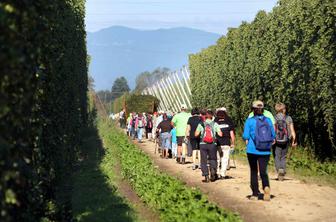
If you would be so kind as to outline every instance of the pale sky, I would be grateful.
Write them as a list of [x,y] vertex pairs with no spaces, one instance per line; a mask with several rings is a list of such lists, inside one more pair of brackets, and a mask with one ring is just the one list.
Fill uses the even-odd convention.
[[243,21],[252,21],[258,11],[263,10],[270,11],[276,4],[277,0],[186,0],[87,0],[86,7],[87,14],[86,17],[86,27],[87,31],[95,31],[115,25],[124,26],[141,29],[152,29],[178,27],[190,27],[221,34],[225,34],[228,27],[237,27]]

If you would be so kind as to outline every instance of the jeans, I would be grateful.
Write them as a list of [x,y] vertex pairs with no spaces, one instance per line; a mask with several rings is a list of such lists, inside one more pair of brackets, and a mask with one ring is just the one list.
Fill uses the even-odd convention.
[[259,171],[262,182],[263,189],[270,186],[269,181],[267,170],[268,163],[270,158],[270,155],[261,155],[249,154],[248,152],[247,156],[250,167],[250,178],[252,193],[253,196],[258,196],[259,191],[258,180],[258,164],[259,166]]
[[200,144],[201,162],[201,166],[202,176],[208,176],[209,174],[209,170],[207,164],[207,163],[209,159],[210,167],[211,171],[212,171],[216,172],[217,166],[217,152],[216,145],[214,144]]
[[[217,172],[223,177],[227,176],[226,175],[227,168],[229,163],[229,161],[231,147],[226,145],[224,146],[220,146],[220,150],[221,150],[218,160],[218,168]],[[219,169],[219,162],[221,166]]]
[[136,135],[136,131],[134,126],[132,126],[131,129],[131,133],[132,139],[135,139]]
[[276,170],[282,169],[286,170],[286,158],[289,146],[288,144],[275,144],[274,147],[274,157]]
[[141,141],[142,140],[143,128],[137,128],[137,135],[138,141]]
[[161,144],[163,149],[171,149],[171,136],[169,132],[164,132],[166,133],[161,133],[161,142],[162,140]]

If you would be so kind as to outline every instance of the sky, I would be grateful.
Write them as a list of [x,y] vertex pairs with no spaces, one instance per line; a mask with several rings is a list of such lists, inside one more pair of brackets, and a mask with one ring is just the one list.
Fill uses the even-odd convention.
[[228,27],[237,27],[243,21],[252,21],[258,11],[263,10],[270,11],[276,4],[277,0],[87,0],[86,7],[86,31],[93,32],[115,25],[124,26],[141,29],[153,29],[179,27],[188,27],[200,29],[206,31],[222,34],[226,33]]

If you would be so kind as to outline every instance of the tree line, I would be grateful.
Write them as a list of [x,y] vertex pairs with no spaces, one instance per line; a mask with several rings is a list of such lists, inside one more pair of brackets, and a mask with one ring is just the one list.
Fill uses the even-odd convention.
[[336,126],[336,37],[336,9],[334,0],[280,0],[275,8],[269,14],[261,10],[251,23],[244,22],[237,28],[229,29],[227,35],[220,38],[217,44],[189,57],[191,76],[192,100],[193,106],[214,108],[225,105],[228,109],[231,116],[238,124],[242,124],[250,110],[251,102],[256,99],[261,98],[267,105],[269,110],[274,111],[273,107],[276,102],[282,102],[286,104],[298,130],[301,144],[313,148],[316,154],[322,159],[335,158],[336,154],[335,130]]
[[0,221],[6,222],[15,221],[72,221],[71,204],[71,192],[72,188],[71,175],[78,158],[81,140],[80,136],[81,130],[86,127],[88,115],[87,108],[87,55],[85,37],[84,21],[85,11],[85,0],[63,0],[48,2],[37,0],[15,1],[5,0],[0,2],[0,28],[1,32],[0,41],[0,66],[1,72],[0,83],[0,145]]

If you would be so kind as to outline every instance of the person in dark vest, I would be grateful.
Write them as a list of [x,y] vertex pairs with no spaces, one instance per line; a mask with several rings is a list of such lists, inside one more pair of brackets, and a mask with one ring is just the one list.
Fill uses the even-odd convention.
[[200,164],[200,137],[195,137],[195,132],[198,126],[202,121],[201,116],[200,118],[200,113],[198,108],[193,108],[191,112],[192,115],[189,119],[187,124],[186,135],[188,138],[192,148],[192,156],[193,164],[192,169],[194,170],[198,168]]

